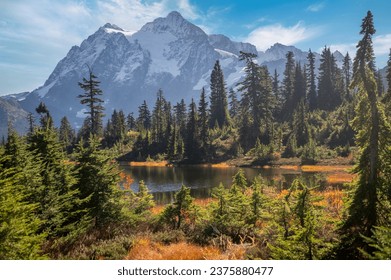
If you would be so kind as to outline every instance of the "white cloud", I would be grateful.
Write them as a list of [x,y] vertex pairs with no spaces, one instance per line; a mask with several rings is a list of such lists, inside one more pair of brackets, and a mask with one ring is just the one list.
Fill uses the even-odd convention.
[[[333,44],[329,46],[328,46],[332,52],[337,51],[337,50],[343,54],[344,55],[348,52],[351,58],[355,56],[356,50],[356,44]],[[322,48],[317,51],[322,52],[323,50],[323,48]]]
[[293,45],[299,42],[306,40],[315,36],[319,31],[317,28],[311,28],[304,26],[303,22],[299,22],[293,26],[285,27],[280,24],[276,24],[265,26],[260,27],[252,31],[245,40],[255,45],[258,50],[265,50],[275,43],[280,43],[286,45]]
[[[386,34],[384,35],[380,35],[373,37],[373,45],[374,51],[376,56],[380,56],[384,55],[389,54],[391,46],[391,34]],[[357,43],[346,43],[344,44],[333,44],[329,46],[332,51],[339,50],[342,54],[346,54],[348,51],[351,57],[355,55],[356,51],[356,47]],[[323,48],[319,50],[320,52]]]
[[306,11],[314,12],[318,12],[324,8],[325,6],[326,5],[322,2],[323,3],[316,3],[311,5],[307,7]]
[[387,34],[385,35],[380,35],[376,36],[373,40],[374,47],[374,51],[376,55],[380,55],[389,54],[391,46],[391,34]]

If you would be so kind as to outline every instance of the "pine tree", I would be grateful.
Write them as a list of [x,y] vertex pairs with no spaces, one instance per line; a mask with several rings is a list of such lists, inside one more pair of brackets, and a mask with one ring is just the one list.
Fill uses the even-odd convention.
[[165,108],[167,104],[167,103],[164,97],[163,92],[160,88],[157,94],[157,98],[155,104],[155,106],[152,113],[152,127],[151,125],[152,133],[152,142],[156,144],[157,146],[157,150],[162,150],[166,147],[165,138],[165,133],[167,129],[167,123],[168,119],[166,115],[165,114]]
[[283,107],[283,111],[284,113],[282,118],[286,120],[290,118],[293,112],[294,107],[293,104],[295,102],[294,97],[294,92],[295,70],[295,63],[294,56],[293,52],[289,51],[286,55],[286,60],[287,60],[285,65],[284,76],[282,83]]
[[62,143],[65,151],[67,151],[69,154],[72,150],[72,146],[74,145],[76,138],[75,132],[71,125],[66,117],[62,117],[59,130],[59,139]]
[[375,77],[375,67],[372,37],[375,33],[372,14],[369,10],[362,22],[360,34],[362,35],[362,39],[358,42],[356,55],[353,65],[353,71],[352,84],[357,91],[359,100],[356,108],[357,114],[353,122],[354,129],[357,131],[357,145],[361,148],[361,152],[358,165],[356,166],[355,171],[358,175],[355,185],[355,191],[348,210],[348,216],[341,229],[345,234],[337,251],[337,257],[342,258],[358,258],[359,256],[357,249],[365,247],[365,243],[359,235],[371,236],[373,228],[377,226],[382,226],[385,222],[384,218],[387,214],[389,210],[385,205],[390,202],[383,201],[379,201],[379,197],[387,198],[383,193],[389,193],[389,184],[383,185],[385,175],[381,171],[386,164],[387,154],[387,147],[389,147],[389,143],[387,135],[389,134],[388,124],[381,107],[377,99],[377,87]]
[[188,160],[192,162],[196,162],[200,161],[201,158],[200,149],[201,146],[199,133],[198,120],[197,107],[193,100],[189,106],[188,120],[186,129],[185,148],[185,156]]
[[275,95],[273,95],[272,82],[271,78],[266,67],[261,67],[254,62],[255,55],[247,53],[241,52],[239,59],[246,62],[245,74],[246,73],[244,80],[238,84],[240,86],[238,90],[242,93],[240,104],[240,118],[239,122],[240,142],[245,150],[246,151],[254,146],[256,139],[260,138],[263,143],[268,144],[270,141],[271,129],[273,121],[273,114],[276,103]]
[[151,115],[147,104],[145,100],[144,100],[141,106],[139,106],[138,111],[138,117],[136,123],[137,121],[138,129],[139,131],[144,130],[149,130],[151,127]]
[[308,143],[311,137],[311,131],[308,119],[308,105],[305,104],[304,100],[301,100],[298,105],[293,115],[292,124],[292,129],[293,137],[295,137],[297,145],[299,146],[303,146]]
[[198,116],[199,116],[198,120],[198,124],[200,135],[201,145],[204,151],[204,155],[207,151],[208,147],[208,130],[209,126],[208,109],[208,103],[206,100],[205,92],[204,88],[203,88],[201,93],[198,110]]
[[183,98],[182,100],[174,106],[174,111],[176,122],[178,125],[180,135],[182,138],[185,137],[186,128],[187,120],[187,114],[186,105]]
[[230,124],[230,119],[228,109],[228,103],[227,98],[226,87],[222,70],[220,65],[219,60],[217,60],[212,71],[210,81],[211,94],[210,95],[210,122],[209,126],[214,127],[216,121],[220,128]]
[[120,193],[118,189],[119,173],[117,166],[107,154],[105,151],[98,148],[98,142],[95,136],[91,136],[86,146],[79,144],[77,148],[76,163],[76,177],[78,181],[76,186],[79,191],[79,197],[84,202],[81,207],[86,213],[87,217],[93,227],[101,227],[111,222],[121,220],[120,209]]
[[377,93],[379,97],[382,97],[384,93],[383,79],[382,76],[380,69],[379,68],[376,72],[375,76],[377,85]]
[[196,218],[196,207],[193,202],[193,199],[190,194],[190,189],[183,185],[182,185],[180,190],[175,194],[175,199],[174,203],[166,207],[162,214],[161,219],[166,223],[172,226],[173,229],[179,229],[190,223],[194,223]]
[[[36,204],[28,203],[23,188],[24,186],[20,185],[19,172],[15,172],[15,168],[6,168],[0,161],[0,259],[16,259],[18,260],[25,259],[29,260],[42,258],[41,248],[44,241],[45,235],[39,232],[41,222],[36,213]],[[5,156],[0,154],[2,160],[6,159]]]
[[234,186],[236,187],[244,193],[247,187],[247,180],[244,173],[243,169],[239,169],[239,170],[233,177],[232,186]]
[[68,235],[78,227],[75,217],[77,211],[77,204],[80,202],[77,198],[78,190],[74,188],[76,181],[73,175],[70,165],[65,162],[66,158],[52,121],[49,111],[38,108],[37,112],[41,112],[41,127],[37,128],[29,138],[29,148],[32,152],[36,161],[41,163],[42,167],[40,173],[42,187],[36,190],[35,199],[39,204],[38,209],[38,214],[43,222],[42,226],[42,230],[47,233],[49,239],[56,238]]
[[143,180],[141,180],[138,187],[138,191],[136,194],[136,199],[135,204],[131,206],[134,208],[135,214],[139,215],[151,209],[155,204],[153,198],[153,196],[149,191]]
[[386,75],[387,86],[387,90],[384,97],[384,102],[386,105],[386,109],[391,109],[391,49],[390,47],[389,58],[387,62]]
[[317,101],[316,84],[315,79],[316,81],[315,68],[315,56],[310,49],[307,56],[308,65],[307,70],[308,68],[308,88],[307,92],[308,92],[307,96],[309,107],[310,110],[314,110],[317,106]]
[[41,247],[45,239],[45,234],[42,233],[42,222],[38,214],[38,201],[37,192],[39,192],[42,184],[40,173],[41,166],[40,163],[27,148],[25,141],[18,136],[15,130],[10,126],[8,130],[7,142],[5,143],[4,150],[0,149],[0,259],[32,259],[41,258],[42,254]]
[[32,135],[31,134],[33,133],[35,125],[34,122],[34,117],[32,113],[30,113],[32,112],[28,113],[27,119],[29,126],[28,130],[28,134]]
[[127,126],[126,127],[128,131],[131,130],[135,130],[136,126],[136,121],[134,117],[134,113],[132,112],[128,114],[126,118],[126,122]]
[[92,133],[91,134],[99,136],[103,135],[103,128],[102,119],[104,115],[103,99],[101,99],[103,92],[99,87],[100,81],[98,81],[97,76],[95,76],[89,67],[89,75],[88,79],[83,77],[82,82],[78,83],[81,88],[85,92],[77,96],[80,98],[80,103],[87,106],[88,110],[84,113],[88,115],[87,121],[88,119],[88,134]]
[[237,117],[239,113],[239,102],[237,98],[237,95],[234,89],[230,88],[229,92],[229,96],[228,97],[230,101],[229,104],[229,110],[230,118],[233,120],[235,120]]
[[342,74],[336,65],[336,61],[329,48],[325,47],[322,52],[321,57],[321,63],[319,69],[318,97],[318,107],[321,109],[330,111],[336,108],[341,102],[341,95],[344,90],[342,80]]
[[342,69],[343,73],[345,87],[345,91],[344,98],[347,100],[351,100],[350,86],[351,80],[351,59],[348,52],[347,52],[344,58],[343,63]]

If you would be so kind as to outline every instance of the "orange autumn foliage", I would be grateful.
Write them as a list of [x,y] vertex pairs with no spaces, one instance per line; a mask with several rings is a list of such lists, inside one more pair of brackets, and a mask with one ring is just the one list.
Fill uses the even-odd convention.
[[238,248],[222,253],[217,247],[211,246],[200,246],[184,242],[174,243],[167,245],[152,241],[147,238],[142,238],[137,240],[125,259],[130,260],[208,260],[241,259],[244,257],[245,250]]

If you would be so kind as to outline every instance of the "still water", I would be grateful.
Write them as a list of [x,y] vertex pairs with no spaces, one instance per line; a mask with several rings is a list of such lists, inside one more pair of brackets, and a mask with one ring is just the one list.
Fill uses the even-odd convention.
[[[179,190],[182,184],[190,188],[192,197],[201,198],[210,197],[211,189],[218,186],[221,183],[228,188],[231,185],[233,176],[238,172],[239,168],[235,167],[219,168],[204,166],[159,167],[132,166],[126,165],[121,165],[122,171],[132,179],[132,183],[126,182],[122,182],[122,187],[131,187],[134,191],[138,191],[138,185],[139,181],[143,180],[152,194],[158,204],[169,203],[173,201],[175,192]],[[274,186],[280,190],[288,188],[295,178],[300,178],[309,186],[323,188],[326,184],[326,178],[324,174],[317,172],[308,173],[294,170],[275,168],[242,168],[248,181],[251,182],[256,176],[260,176],[270,185]]]

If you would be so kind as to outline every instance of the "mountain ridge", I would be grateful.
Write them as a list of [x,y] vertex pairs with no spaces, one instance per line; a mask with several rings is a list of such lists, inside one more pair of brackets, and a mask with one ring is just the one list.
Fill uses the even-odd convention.
[[[255,46],[249,43],[234,41],[222,34],[206,34],[202,29],[183,18],[180,13],[174,11],[163,17],[158,18],[151,22],[145,24],[139,31],[131,33],[114,24],[107,23],[85,39],[79,46],[72,46],[66,56],[60,60],[48,78],[42,86],[25,95],[19,100],[14,100],[23,112],[35,112],[35,107],[42,101],[46,103],[57,125],[63,116],[67,116],[74,127],[80,127],[85,116],[83,112],[84,108],[76,97],[82,92],[78,84],[88,73],[89,66],[101,82],[101,88],[104,93],[106,116],[109,116],[114,109],[123,109],[125,113],[137,112],[137,108],[145,99],[151,107],[155,100],[157,91],[161,88],[169,101],[176,102],[183,98],[188,102],[193,98],[198,99],[200,91],[204,86],[208,92],[210,74],[216,60],[220,60],[226,82],[227,88],[235,87],[244,74],[244,62],[240,61],[238,57],[240,51],[257,53],[259,64],[266,65],[272,74],[276,68],[281,80],[285,65],[285,55],[288,50],[294,51],[296,61],[304,65],[308,53],[293,46],[285,46],[277,42],[264,52],[258,51]],[[316,53],[316,63],[318,68],[320,55]]]

